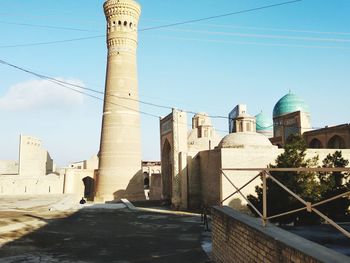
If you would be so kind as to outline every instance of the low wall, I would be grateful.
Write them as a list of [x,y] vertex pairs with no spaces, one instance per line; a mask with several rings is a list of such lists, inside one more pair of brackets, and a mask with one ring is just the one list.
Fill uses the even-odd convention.
[[[95,181],[95,170],[79,169],[75,169],[67,168],[65,169],[58,169],[58,171],[61,175],[65,177],[64,190],[64,194],[76,194],[82,197],[86,197],[90,196],[91,197],[93,196]],[[86,183],[92,185],[90,186],[84,184],[84,183],[84,179],[87,179]],[[90,189],[85,189],[87,188],[92,188]]]
[[150,200],[161,200],[161,195],[162,191],[161,184],[161,174],[152,174],[150,180],[150,189],[149,196]]
[[209,151],[204,151],[199,153],[201,184],[201,202],[202,206],[207,207],[214,205],[219,205],[222,198],[221,179],[222,179],[221,174],[221,154],[220,149],[216,149]]
[[18,174],[19,172],[18,162],[16,161],[10,161],[0,160],[0,175],[4,174],[11,175]]
[[350,262],[350,258],[344,255],[300,237],[270,224],[264,228],[261,223],[261,220],[239,213],[228,207],[213,207],[212,212],[212,225],[213,253],[214,261],[219,263],[238,262],[287,262],[302,263],[331,262],[338,263]]
[[0,195],[20,195],[31,194],[29,195],[38,194],[63,194],[63,177],[58,176],[55,174],[50,174],[50,175],[35,177],[23,177],[19,175],[0,175]]

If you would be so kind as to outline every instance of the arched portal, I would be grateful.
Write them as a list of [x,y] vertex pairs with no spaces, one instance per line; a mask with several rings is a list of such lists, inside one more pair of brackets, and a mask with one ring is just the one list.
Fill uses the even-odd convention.
[[333,136],[328,142],[328,148],[333,149],[345,149],[346,147],[345,148],[345,143],[344,139],[337,135]]
[[86,176],[88,177],[83,178],[82,180],[84,184],[84,197],[88,199],[89,199],[93,198],[94,194],[94,179],[90,177]]
[[310,148],[317,149],[323,148],[323,146],[321,142],[321,141],[316,138],[312,139],[309,145]]
[[144,183],[144,189],[149,189],[150,187],[150,182],[149,173],[145,172],[143,173]]
[[162,149],[162,189],[163,199],[167,200],[171,198],[172,194],[172,172],[171,151],[171,146],[168,140],[166,139]]

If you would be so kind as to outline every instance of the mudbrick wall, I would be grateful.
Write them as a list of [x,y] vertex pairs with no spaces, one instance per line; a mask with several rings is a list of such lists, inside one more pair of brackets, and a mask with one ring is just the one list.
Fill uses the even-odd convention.
[[263,228],[261,220],[239,213],[228,207],[213,207],[212,212],[212,228],[213,250],[213,258],[216,263],[241,262],[269,262],[273,263],[278,262],[308,263],[325,262],[335,262],[339,263],[350,262],[350,258],[344,255],[312,242],[270,224]]

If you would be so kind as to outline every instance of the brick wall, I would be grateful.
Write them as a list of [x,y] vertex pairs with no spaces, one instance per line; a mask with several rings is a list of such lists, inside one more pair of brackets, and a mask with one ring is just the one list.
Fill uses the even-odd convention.
[[350,258],[300,237],[270,224],[266,228],[262,227],[261,220],[239,213],[228,207],[214,207],[212,210],[212,225],[213,255],[214,261],[218,263],[235,262],[292,262],[296,263],[333,262],[350,262]]

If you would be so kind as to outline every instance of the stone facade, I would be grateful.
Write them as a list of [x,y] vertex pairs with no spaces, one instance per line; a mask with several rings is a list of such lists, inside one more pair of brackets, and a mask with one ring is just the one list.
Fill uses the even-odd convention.
[[350,149],[350,124],[343,124],[340,125],[309,131],[303,134],[305,140],[309,148],[319,148],[342,149]]
[[3,167],[0,171],[0,195],[13,195],[36,194],[58,194],[63,192],[63,188],[64,178],[55,172],[55,165],[47,150],[42,147],[42,141],[31,136],[20,135],[19,161],[1,161],[2,167]]
[[199,158],[198,153],[206,150],[213,149],[217,146],[221,139],[216,133],[207,114],[203,113],[199,113],[194,116],[192,120],[192,130],[188,133],[187,126],[187,113],[174,110],[171,114],[160,120],[161,146],[162,178],[163,199],[171,200],[173,206],[177,208],[184,209],[192,208],[200,206],[201,187],[200,178]]
[[19,166],[19,176],[42,176],[53,172],[53,161],[48,153],[49,152],[42,148],[42,143],[39,139],[29,136],[20,135],[20,143]]
[[187,154],[187,114],[183,112],[174,109],[171,114],[160,120],[160,136],[161,152],[162,174],[162,200],[171,200],[173,206],[179,208],[181,205],[181,199],[183,198],[187,200],[185,196],[183,196],[181,191],[184,186],[182,182],[186,184],[187,180],[187,174],[184,168],[187,167],[186,160],[182,157]]
[[108,56],[104,105],[100,148],[99,157],[100,158],[96,194],[96,200],[104,201],[111,200],[117,200],[125,197],[136,200],[139,196],[143,196],[143,181],[141,169],[141,137],[140,126],[138,85],[137,72],[137,58],[136,53],[138,32],[137,34],[138,22],[141,11],[140,5],[132,0],[109,0],[104,3],[104,9],[107,25],[107,38]]
[[[220,141],[213,128],[207,115],[202,114],[194,116],[192,130],[187,135],[187,127],[183,124],[179,130],[178,123],[185,123],[185,113],[179,111],[177,115],[172,114],[161,120],[162,178],[163,199],[171,199],[174,206],[183,209],[197,210],[214,205],[224,204],[239,210],[247,210],[246,200],[237,194],[229,197],[235,190],[230,181],[240,188],[259,173],[252,171],[225,171],[228,168],[265,168],[270,164],[274,164],[276,159],[284,150],[273,145],[265,135],[254,132],[239,132],[231,133]],[[319,165],[328,154],[335,153],[333,149],[307,149],[307,158],[319,157]],[[261,180],[257,177],[253,182],[243,189],[242,193],[246,196],[251,194],[255,195],[255,187],[261,184]],[[206,133],[212,137],[199,138],[202,134],[196,125],[201,118],[205,128],[211,127]],[[342,153],[345,159],[350,160],[350,150],[344,149]],[[296,115],[291,114],[290,116],[301,116],[299,111]],[[222,174],[223,169],[227,177]]]
[[301,135],[306,132],[311,130],[311,125],[310,114],[304,112],[298,111],[278,116],[273,118],[274,128],[274,137],[270,139],[273,144],[283,148],[286,142],[286,141],[291,134],[297,134]]
[[96,179],[96,171],[98,167],[98,157],[96,155],[87,160],[70,164],[67,168],[55,168],[53,161],[48,152],[43,148],[41,140],[34,137],[21,135],[20,138],[20,144],[19,161],[0,161],[0,195],[19,195],[62,194],[74,194],[91,199],[94,197],[94,186]]
[[229,133],[242,132],[256,132],[256,121],[255,117],[249,115],[247,111],[247,106],[243,104],[239,104],[230,112],[228,117],[229,119]]

